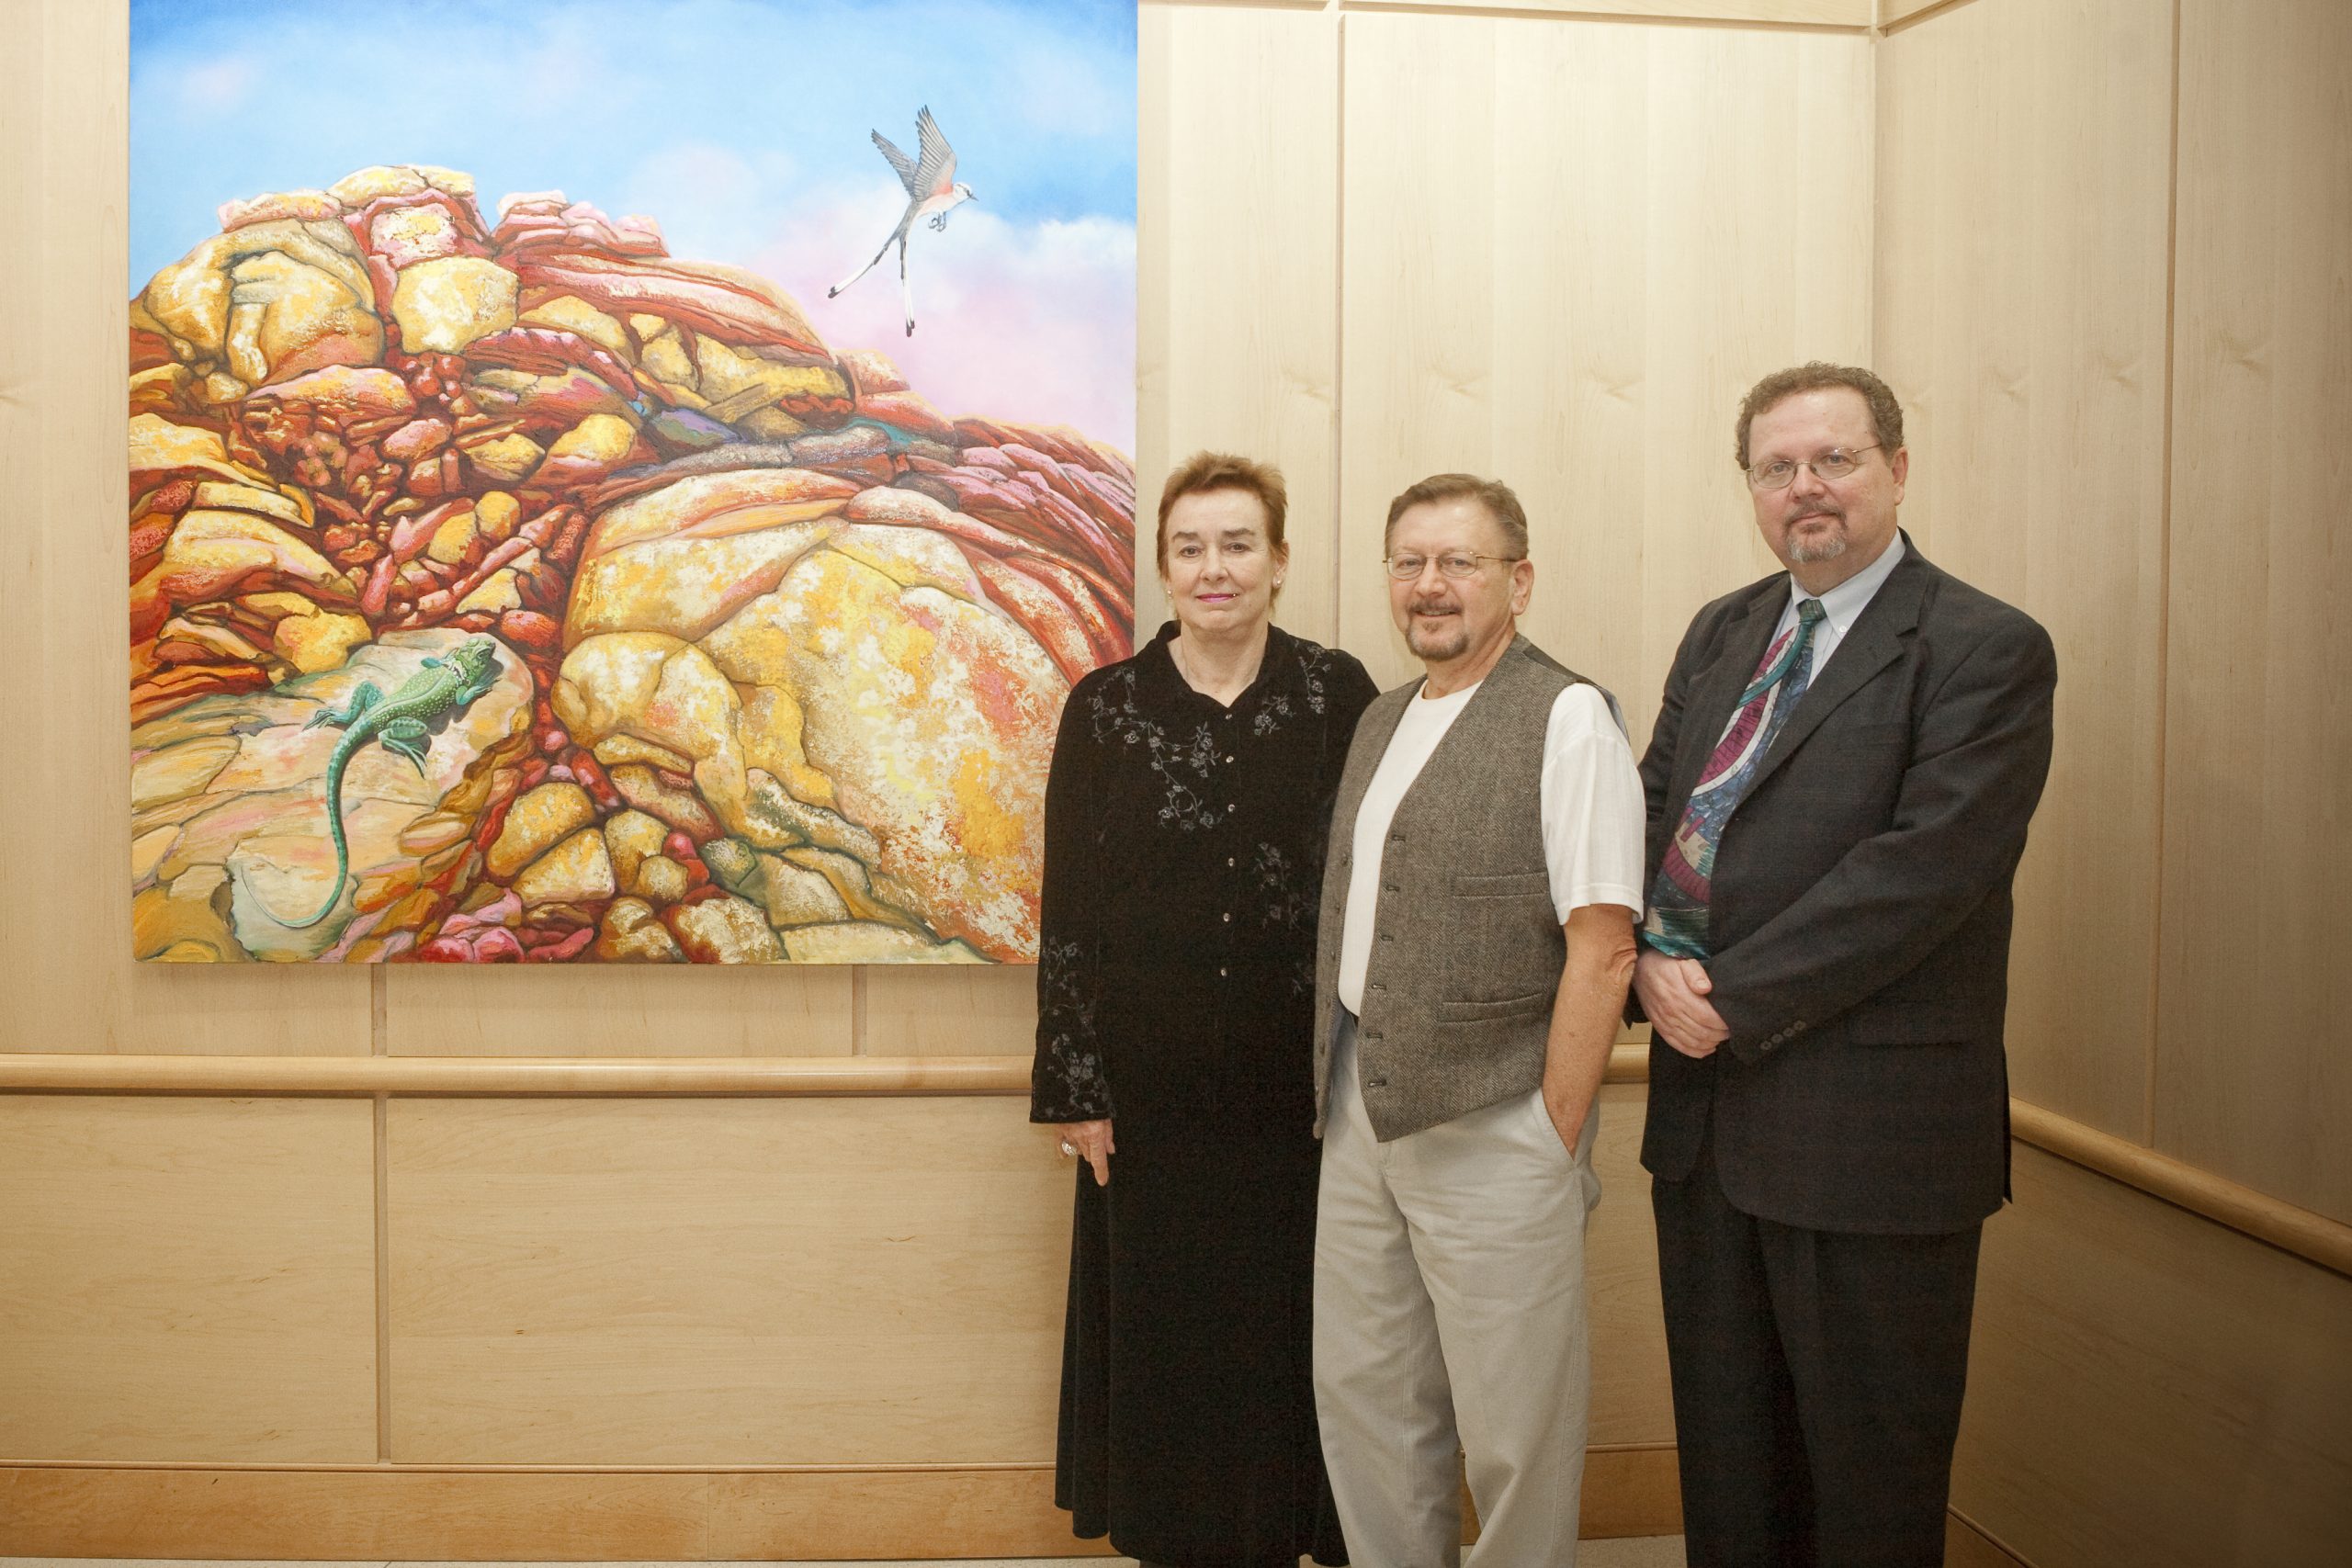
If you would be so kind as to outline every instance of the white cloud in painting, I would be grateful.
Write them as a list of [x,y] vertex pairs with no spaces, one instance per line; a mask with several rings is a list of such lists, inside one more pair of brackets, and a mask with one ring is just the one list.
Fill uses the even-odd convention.
[[917,329],[911,339],[902,330],[896,249],[844,295],[829,300],[825,290],[861,265],[889,233],[907,198],[895,182],[831,192],[777,214],[771,243],[751,264],[793,294],[830,345],[877,349],[897,363],[910,383],[944,412],[1067,425],[1132,454],[1135,430],[1134,348],[1136,235],[1133,224],[1100,218],[1016,224],[987,210],[986,198],[955,209],[945,231],[916,230],[910,257]]
[[177,76],[175,90],[182,110],[198,118],[228,115],[244,107],[258,74],[251,58],[226,56],[196,63]]

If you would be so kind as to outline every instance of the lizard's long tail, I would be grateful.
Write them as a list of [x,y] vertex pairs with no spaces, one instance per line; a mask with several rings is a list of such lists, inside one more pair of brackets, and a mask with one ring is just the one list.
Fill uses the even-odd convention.
[[339,750],[330,763],[325,781],[329,827],[335,854],[335,878],[327,897],[316,911],[305,919],[295,920],[279,919],[277,923],[290,931],[306,930],[324,920],[338,904],[347,877],[347,846],[340,803],[340,792],[348,758]]

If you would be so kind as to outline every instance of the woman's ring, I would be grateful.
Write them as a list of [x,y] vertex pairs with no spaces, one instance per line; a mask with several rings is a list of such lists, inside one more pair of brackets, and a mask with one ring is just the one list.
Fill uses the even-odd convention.
[[1060,1153],[1065,1156],[1074,1156],[1076,1152],[1074,1145],[1067,1139],[1060,1142]]

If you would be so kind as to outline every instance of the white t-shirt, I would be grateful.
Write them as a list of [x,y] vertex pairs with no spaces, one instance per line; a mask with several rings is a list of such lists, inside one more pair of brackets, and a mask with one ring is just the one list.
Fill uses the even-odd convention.
[[[1540,784],[1540,809],[1544,854],[1555,908],[1563,925],[1576,908],[1602,903],[1621,904],[1639,918],[1644,906],[1640,886],[1645,824],[1645,799],[1629,743],[1597,687],[1578,682],[1560,692],[1548,715]],[[1341,938],[1337,995],[1351,1012],[1361,1012],[1387,832],[1398,805],[1477,688],[1474,686],[1436,699],[1417,695],[1409,704],[1364,794],[1354,827],[1352,865]]]

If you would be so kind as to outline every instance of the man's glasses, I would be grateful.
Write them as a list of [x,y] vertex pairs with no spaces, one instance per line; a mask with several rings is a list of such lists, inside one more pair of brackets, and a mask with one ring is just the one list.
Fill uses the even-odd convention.
[[1791,484],[1800,468],[1809,468],[1819,479],[1835,480],[1849,476],[1861,466],[1861,454],[1878,449],[1877,444],[1855,448],[1830,448],[1805,463],[1780,457],[1753,465],[1746,470],[1749,481],[1756,489],[1769,491],[1782,489]]
[[[1483,555],[1455,551],[1443,553],[1434,558],[1442,577],[1455,580],[1468,579],[1478,572],[1482,563],[1492,561],[1515,562],[1524,557]],[[1416,580],[1422,575],[1431,558],[1417,554],[1397,554],[1383,558],[1389,577],[1401,581]]]

